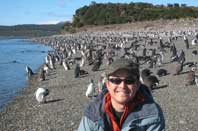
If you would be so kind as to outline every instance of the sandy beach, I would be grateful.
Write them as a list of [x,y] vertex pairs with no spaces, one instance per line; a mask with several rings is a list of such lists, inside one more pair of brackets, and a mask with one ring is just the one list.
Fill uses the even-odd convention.
[[[6,106],[0,114],[0,119],[1,123],[0,126],[0,130],[5,131],[71,131],[76,130],[80,121],[84,108],[87,104],[89,100],[85,95],[86,87],[89,82],[89,78],[98,79],[100,73],[103,69],[101,67],[101,71],[91,73],[87,76],[85,76],[78,78],[74,78],[74,71],[70,70],[66,72],[63,67],[57,64],[56,66],[56,70],[51,70],[45,81],[38,81],[37,76],[36,76],[29,81],[29,87],[24,89],[21,95],[16,97],[13,101]],[[42,87],[50,89],[50,94],[47,98],[47,104],[38,104],[34,96],[34,93],[38,87]],[[90,72],[91,72],[90,67],[84,68]]]
[[[45,81],[38,81],[37,74],[29,81],[29,85],[27,88],[23,89],[21,94],[11,101],[0,113],[0,130],[3,131],[73,131],[77,130],[84,109],[90,100],[85,96],[86,89],[90,78],[97,82],[99,78],[101,73],[105,71],[106,66],[104,65],[101,66],[99,71],[94,72],[90,69],[93,67],[87,65],[82,68],[90,73],[79,78],[74,78],[74,65],[71,70],[65,71],[63,67],[56,62],[56,70],[51,70],[47,76]],[[187,74],[190,68],[185,68],[180,75],[174,76],[170,74],[166,76],[160,78],[160,86],[153,91],[153,97],[159,104],[162,108],[165,117],[166,123],[166,131],[197,131],[198,127],[197,120],[198,122],[198,101],[197,97],[198,87],[195,85],[185,86]],[[34,96],[34,93],[38,87],[48,88],[50,92],[49,96],[47,96],[47,104],[38,104]],[[179,49],[183,49],[186,53],[186,57],[187,61],[198,61],[197,56],[192,56],[191,53],[193,49],[192,47],[187,51],[184,47],[183,39],[181,38],[174,43]],[[168,70],[171,70],[172,66],[169,62],[170,54],[167,53],[165,60],[166,62],[162,67]],[[154,74],[159,67],[152,70]]]

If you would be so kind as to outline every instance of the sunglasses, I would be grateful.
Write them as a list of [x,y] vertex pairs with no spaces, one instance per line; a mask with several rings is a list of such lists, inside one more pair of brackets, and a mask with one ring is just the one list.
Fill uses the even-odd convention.
[[123,81],[124,83],[128,85],[136,83],[136,79],[127,79],[113,78],[109,78],[108,80],[112,83],[118,85]]

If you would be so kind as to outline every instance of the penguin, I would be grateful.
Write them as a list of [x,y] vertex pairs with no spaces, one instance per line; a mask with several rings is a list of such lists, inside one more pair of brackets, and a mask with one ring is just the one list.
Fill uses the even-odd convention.
[[157,77],[154,75],[149,75],[151,76],[147,76],[144,80],[144,85],[146,85],[149,89],[151,93],[154,88],[155,88],[159,85],[159,81]]
[[83,67],[85,64],[85,58],[83,56],[81,59],[80,67]]
[[192,85],[195,84],[195,73],[192,69],[190,72],[189,71],[186,78],[187,82],[186,80],[186,86]]
[[191,43],[192,46],[196,46],[198,44],[198,40],[197,39],[193,39]]
[[183,63],[175,62],[172,68],[171,67],[172,71],[172,74],[175,75],[179,75],[183,70]]
[[97,59],[94,63],[93,68],[92,66],[92,71],[98,71],[102,63],[103,62],[99,59]]
[[189,50],[189,42],[187,37],[185,35],[184,37],[184,42],[187,50],[188,48]]
[[85,75],[89,74],[86,70],[80,69],[80,75]]
[[75,67],[74,74],[75,79],[76,78],[80,77],[80,66],[78,62]]
[[92,97],[94,96],[95,92],[95,85],[93,79],[90,79],[90,83],[88,84],[87,89],[85,94],[87,98]]
[[39,81],[44,81],[45,79],[45,71],[42,67],[39,72]]
[[103,92],[103,91],[105,87],[105,82],[107,79],[107,77],[104,71],[100,76],[100,78],[98,82],[98,93]]
[[67,61],[68,60],[63,60],[62,64],[65,70],[65,71],[70,70],[70,67]]
[[36,99],[39,104],[47,103],[46,102],[46,96],[50,95],[49,94],[49,90],[44,88],[39,87],[36,91],[35,94]]
[[156,73],[159,77],[166,76],[168,74],[166,69],[161,69],[157,70],[157,73]]
[[49,73],[49,69],[50,69],[48,65],[49,64],[44,64],[43,69],[47,75]]
[[196,56],[197,54],[198,56],[198,51],[197,50],[193,50],[192,53],[192,55]]
[[144,46],[142,53],[142,56],[145,57],[146,55],[147,50]]
[[32,70],[29,66],[26,66],[26,71],[29,79],[32,75],[34,75],[33,71]]
[[191,69],[194,73],[194,80],[197,87],[198,87],[198,67],[196,66],[197,67],[192,67],[192,69]]
[[107,61],[106,65],[108,66],[114,61],[112,57],[110,58],[108,58]]
[[52,55],[49,60],[49,64],[51,69],[55,69],[55,59]]
[[150,71],[151,70],[146,68],[142,70],[140,74],[140,79],[141,83],[144,83],[144,79],[152,74],[152,72]]
[[159,82],[158,78],[154,75],[150,75],[153,73],[148,69],[147,68],[145,69],[144,69],[141,71],[140,78],[141,83],[147,87],[149,92],[150,92],[151,95],[153,89],[157,86],[158,86]]

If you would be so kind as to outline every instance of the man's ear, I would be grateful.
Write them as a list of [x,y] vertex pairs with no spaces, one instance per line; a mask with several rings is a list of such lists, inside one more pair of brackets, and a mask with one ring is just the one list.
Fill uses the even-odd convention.
[[105,84],[107,87],[108,81],[108,80],[105,80]]

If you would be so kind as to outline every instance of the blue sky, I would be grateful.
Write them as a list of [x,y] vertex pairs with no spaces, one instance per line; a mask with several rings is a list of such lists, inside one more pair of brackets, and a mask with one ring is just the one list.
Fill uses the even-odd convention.
[[57,0],[0,0],[0,25],[8,25],[29,24],[53,24],[62,21],[71,21],[74,14],[75,14],[75,10],[86,5],[88,5],[93,1],[97,3],[105,3],[110,2],[115,3],[119,2],[120,3],[141,2],[145,2],[154,4],[154,5],[158,4],[162,4],[167,5],[167,3],[169,3],[174,4],[172,3],[186,4],[189,6],[198,6],[198,1],[196,0],[108,0]]

